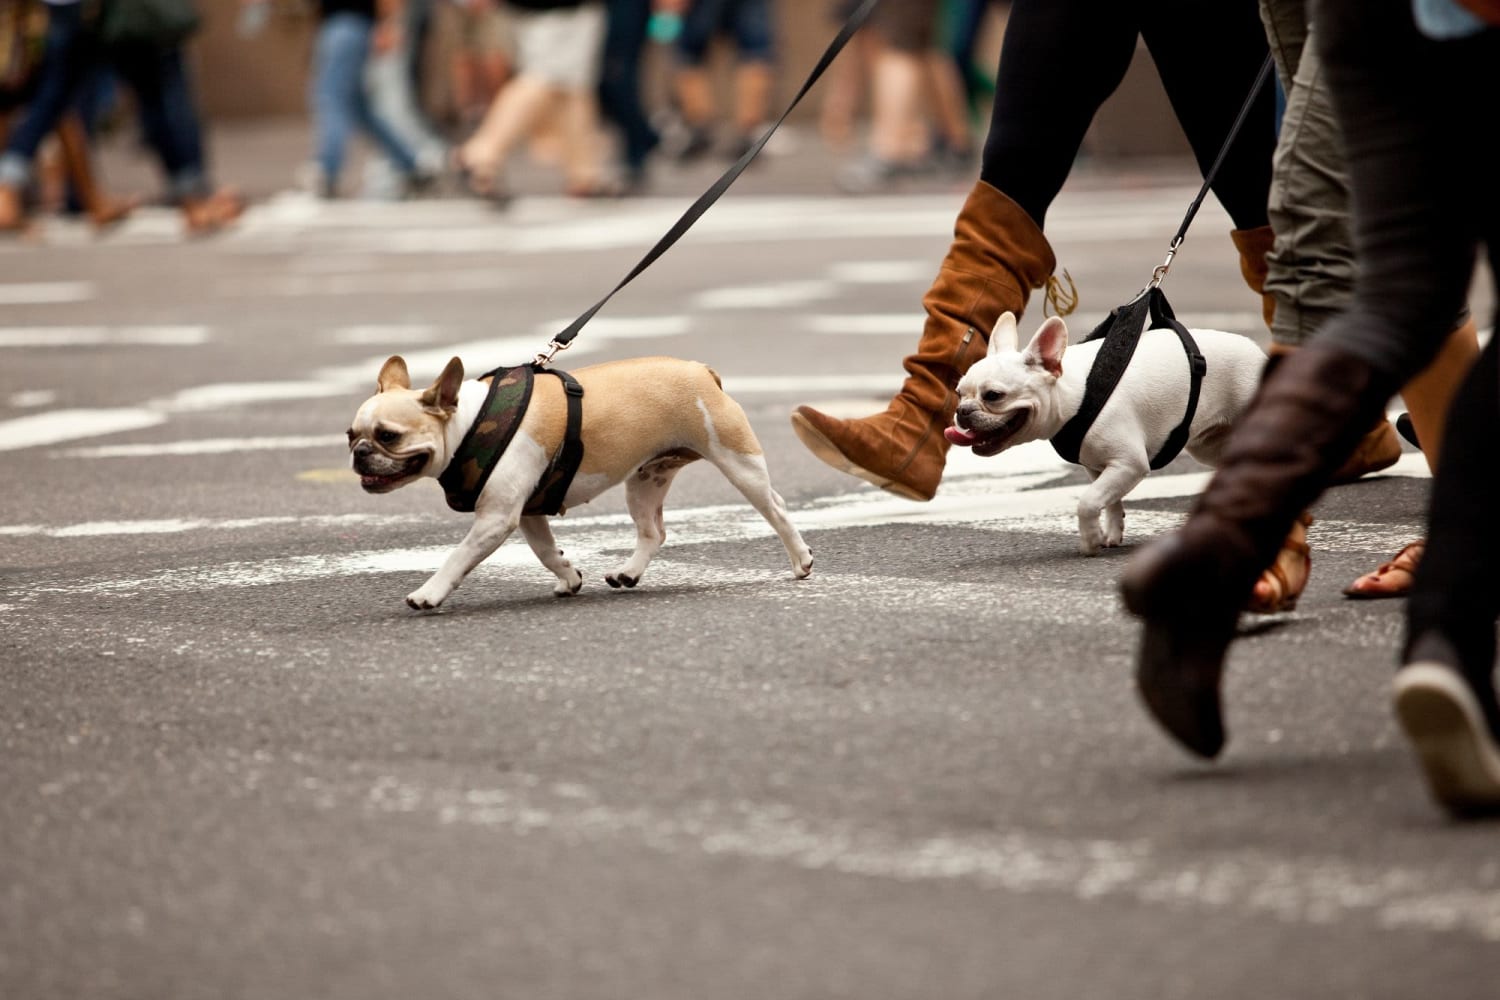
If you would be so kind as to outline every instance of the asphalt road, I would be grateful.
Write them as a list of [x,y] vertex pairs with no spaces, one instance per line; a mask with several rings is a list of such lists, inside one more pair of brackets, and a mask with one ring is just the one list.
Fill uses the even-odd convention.
[[[1138,708],[1129,679],[1135,630],[1114,595],[1127,548],[1081,558],[1071,509],[1083,478],[1041,445],[987,461],[960,455],[933,505],[898,501],[821,466],[794,439],[786,415],[799,401],[869,412],[894,386],[963,191],[956,189],[864,200],[755,191],[730,198],[588,327],[565,364],[664,352],[712,363],[751,416],[778,488],[817,555],[812,578],[794,582],[778,541],[713,469],[689,467],[668,499],[668,542],[636,590],[613,592],[602,581],[634,538],[617,492],[556,522],[558,541],[587,576],[578,598],[554,600],[550,575],[513,539],[432,615],[403,604],[467,528],[431,485],[367,497],[347,470],[342,433],[387,354],[403,352],[420,380],[458,353],[472,370],[524,360],[620,276],[687,202],[677,195],[605,206],[526,198],[505,215],[460,202],[321,206],[285,197],[260,206],[224,239],[184,243],[170,214],[149,211],[105,239],[55,224],[37,241],[0,247],[0,687],[0,996],[21,998],[886,998],[1494,998],[1500,962],[1500,872],[1492,825],[1451,824],[1428,800],[1386,704],[1403,609],[1342,599],[1339,588],[1418,534],[1428,483],[1415,453],[1389,474],[1333,491],[1317,508],[1314,580],[1296,613],[1247,623],[1226,683],[1231,745],[1219,764],[1199,765],[1170,745]],[[1077,332],[1143,284],[1193,192],[1181,177],[1114,173],[1070,186],[1047,225],[1083,296]],[[1216,206],[1206,207],[1166,286],[1183,319],[1264,338]],[[1204,471],[1182,458],[1127,500],[1130,545],[1178,522]]]

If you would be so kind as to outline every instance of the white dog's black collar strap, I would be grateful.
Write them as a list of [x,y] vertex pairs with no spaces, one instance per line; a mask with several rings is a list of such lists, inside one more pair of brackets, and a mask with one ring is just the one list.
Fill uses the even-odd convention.
[[1055,450],[1067,462],[1078,464],[1083,440],[1121,379],[1135,351],[1142,333],[1148,329],[1171,329],[1179,336],[1189,361],[1190,375],[1189,395],[1184,418],[1150,462],[1150,469],[1160,469],[1176,458],[1188,441],[1207,367],[1206,360],[1188,330],[1176,318],[1160,287],[1152,287],[1131,302],[1116,308],[1084,341],[1103,340],[1086,382],[1084,397],[1078,413],[1050,440]]

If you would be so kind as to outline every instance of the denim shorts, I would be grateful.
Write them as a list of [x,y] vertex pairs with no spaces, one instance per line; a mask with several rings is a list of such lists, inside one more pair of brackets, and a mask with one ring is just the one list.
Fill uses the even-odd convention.
[[731,38],[742,61],[770,62],[774,55],[774,33],[770,0],[700,0],[691,5],[685,17],[677,43],[678,56],[686,65],[697,66],[704,62],[710,43],[716,35],[722,32]]

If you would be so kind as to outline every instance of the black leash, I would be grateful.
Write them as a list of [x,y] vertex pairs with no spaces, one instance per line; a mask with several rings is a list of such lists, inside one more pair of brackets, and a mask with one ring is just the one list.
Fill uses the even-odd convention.
[[844,23],[786,109],[755,143],[712,185],[691,205],[668,231],[617,285],[552,339],[547,349],[537,356],[536,363],[546,366],[559,351],[566,349],[577,334],[607,302],[673,246],[728,189],[762,150],[769,140],[863,24],[880,0],[863,0]]
[[1148,284],[1132,300],[1114,309],[1084,341],[1103,340],[1087,379],[1079,411],[1049,440],[1062,459],[1078,465],[1084,439],[1125,373],[1143,333],[1149,329],[1170,329],[1179,337],[1188,360],[1190,377],[1188,399],[1183,420],[1173,429],[1164,445],[1150,460],[1150,469],[1160,469],[1176,458],[1188,441],[1207,368],[1206,360],[1186,327],[1178,321],[1160,286],[1187,232],[1274,66],[1269,53],[1199,190],[1171,242],[1165,261],[1156,267]]
[[1165,261],[1154,270],[1151,280],[1137,297],[1144,296],[1147,290],[1159,286],[1168,272],[1177,251],[1185,240],[1188,229],[1195,218],[1229,152],[1274,66],[1273,56],[1269,52],[1246,98],[1196,196],[1192,201],[1178,229],[1171,242]]

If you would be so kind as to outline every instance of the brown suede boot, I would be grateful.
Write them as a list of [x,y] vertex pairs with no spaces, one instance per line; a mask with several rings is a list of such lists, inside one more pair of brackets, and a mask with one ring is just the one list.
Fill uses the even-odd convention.
[[1252,229],[1230,231],[1231,240],[1239,253],[1241,273],[1247,285],[1262,298],[1262,312],[1264,321],[1268,328],[1272,325],[1275,309],[1275,300],[1263,290],[1268,273],[1267,255],[1273,247],[1274,235],[1271,227],[1267,225]]
[[1168,732],[1190,750],[1207,758],[1217,755],[1225,741],[1219,690],[1225,653],[1234,634],[1238,614],[1261,571],[1272,562],[1294,521],[1317,497],[1397,386],[1354,356],[1314,343],[1276,360],[1254,401],[1231,433],[1221,463],[1184,527],[1149,544],[1125,567],[1120,585],[1128,610],[1145,620],[1136,674],[1137,687],[1149,711]]
[[843,421],[803,405],[791,415],[795,433],[812,452],[829,465],[909,499],[927,501],[934,496],[942,475],[948,443],[941,431],[951,420],[957,400],[953,390],[964,371],[985,354],[990,329],[1005,310],[1021,315],[1031,291],[1046,284],[1055,266],[1055,256],[1041,231],[1022,208],[994,187],[980,180],[972,190],[956,222],[954,238],[937,277],[922,301],[928,315],[917,350],[903,361],[909,376],[884,412],[866,418]]
[[8,185],[0,184],[0,233],[15,233],[24,230],[27,221],[23,196],[21,190]]

